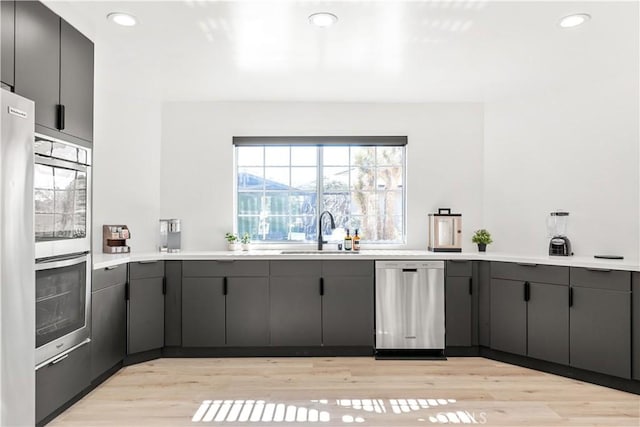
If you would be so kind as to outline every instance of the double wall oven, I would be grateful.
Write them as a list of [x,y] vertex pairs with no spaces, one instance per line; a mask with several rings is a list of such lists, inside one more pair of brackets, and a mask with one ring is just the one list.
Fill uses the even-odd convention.
[[91,149],[37,134],[35,141],[34,172],[35,228],[36,280],[36,368],[63,358],[73,349],[89,341],[90,334],[91,278],[90,230],[91,208]]

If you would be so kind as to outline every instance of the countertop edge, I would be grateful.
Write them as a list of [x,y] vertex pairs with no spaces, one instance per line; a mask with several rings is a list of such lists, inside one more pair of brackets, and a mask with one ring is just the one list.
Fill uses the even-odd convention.
[[144,261],[199,260],[364,260],[478,260],[550,265],[640,272],[640,265],[623,260],[605,260],[586,257],[553,257],[517,255],[505,253],[483,253],[472,252],[450,253],[409,250],[363,250],[359,253],[331,254],[281,254],[281,250],[263,250],[259,251],[236,252],[228,251],[202,251],[171,253],[148,252],[112,255],[99,253],[93,255],[93,269],[99,269],[132,262]]

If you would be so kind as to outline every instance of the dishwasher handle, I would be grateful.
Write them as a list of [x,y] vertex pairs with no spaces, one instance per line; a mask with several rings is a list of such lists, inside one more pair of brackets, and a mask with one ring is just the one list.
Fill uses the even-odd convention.
[[419,270],[416,268],[404,268],[403,267],[402,272],[416,272]]

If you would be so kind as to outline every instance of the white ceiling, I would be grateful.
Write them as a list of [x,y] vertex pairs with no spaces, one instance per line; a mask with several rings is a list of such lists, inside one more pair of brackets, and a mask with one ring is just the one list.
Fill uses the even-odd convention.
[[[410,1],[393,0],[379,1],[219,1],[186,0],[182,1],[47,1],[48,5],[96,41],[96,54],[106,55],[115,68],[135,73],[152,82],[164,100],[254,100],[432,102],[481,102],[567,84],[593,86],[594,82],[637,76],[639,10],[637,1],[561,2],[557,1],[513,2],[476,0]],[[329,29],[310,26],[307,20],[310,13],[329,10],[340,18],[338,24]],[[590,13],[594,19],[581,27],[562,30],[557,23],[562,16],[578,12]],[[140,24],[131,28],[119,27],[106,20],[106,13],[124,10],[137,16]],[[628,70],[629,59],[635,59],[636,70]]]

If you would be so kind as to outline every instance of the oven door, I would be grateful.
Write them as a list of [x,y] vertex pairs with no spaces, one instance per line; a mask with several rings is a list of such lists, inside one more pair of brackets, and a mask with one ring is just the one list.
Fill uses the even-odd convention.
[[36,260],[35,278],[36,288],[36,329],[35,333],[36,345],[36,366],[79,344],[90,337],[91,284],[90,256],[87,252],[48,259]]
[[36,258],[41,258],[80,252],[90,251],[91,181],[90,150],[85,148],[57,140],[45,139],[37,135],[35,147],[34,184]]

